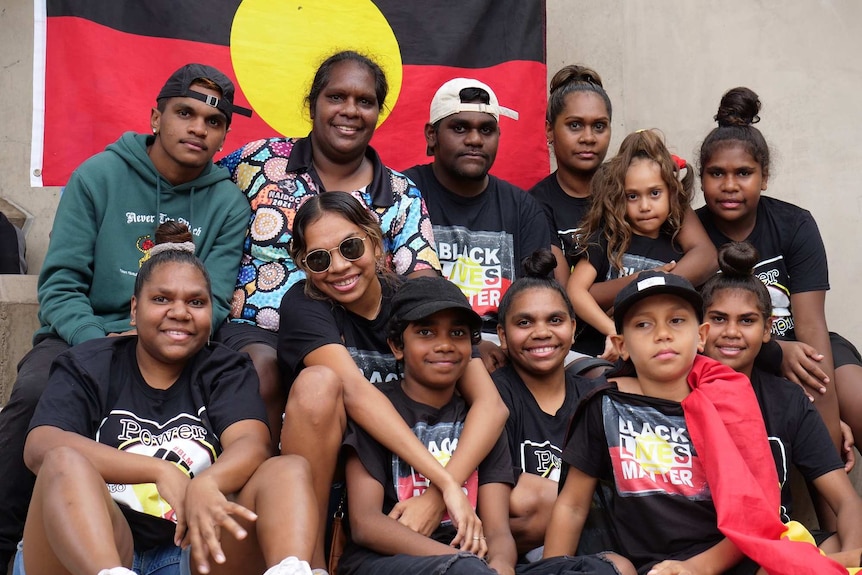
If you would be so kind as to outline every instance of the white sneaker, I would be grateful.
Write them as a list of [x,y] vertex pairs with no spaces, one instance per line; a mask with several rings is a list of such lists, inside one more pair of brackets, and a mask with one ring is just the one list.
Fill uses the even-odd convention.
[[104,569],[100,571],[97,575],[138,575],[131,570],[121,566],[120,566],[109,569]]
[[281,561],[280,563],[268,569],[263,575],[312,575],[311,569],[308,563],[293,556],[290,556]]

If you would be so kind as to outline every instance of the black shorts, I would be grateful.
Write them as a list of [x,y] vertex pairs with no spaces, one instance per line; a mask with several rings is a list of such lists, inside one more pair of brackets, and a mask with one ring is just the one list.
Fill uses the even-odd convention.
[[834,332],[829,333],[834,366],[836,369],[844,365],[852,364],[853,365],[862,366],[862,357],[856,347],[844,337]]
[[836,532],[831,531],[811,530],[810,533],[815,542],[815,544],[819,547],[829,538],[836,534]]
[[263,344],[277,350],[278,342],[278,333],[262,328],[250,323],[234,321],[228,321],[220,326],[220,328],[215,332],[214,340],[230,348],[235,351],[243,351],[244,348],[252,344]]

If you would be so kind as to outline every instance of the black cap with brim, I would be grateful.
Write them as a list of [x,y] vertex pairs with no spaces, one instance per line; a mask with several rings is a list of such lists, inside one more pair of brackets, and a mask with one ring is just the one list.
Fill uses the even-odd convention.
[[446,279],[441,277],[419,277],[408,280],[398,288],[391,302],[391,321],[417,321],[428,317],[440,311],[448,309],[458,309],[464,311],[472,333],[476,333],[481,330],[482,322],[481,317],[473,310],[465,296],[457,286]]
[[688,280],[680,276],[659,271],[649,270],[641,273],[618,293],[614,302],[614,320],[617,333],[621,334],[626,313],[638,302],[648,297],[663,294],[675,295],[688,301],[693,307],[699,322],[703,320],[703,301],[700,295]]
[[[181,97],[190,97],[198,100],[221,111],[230,123],[233,113],[248,117],[252,117],[252,110],[233,104],[235,90],[234,85],[228,77],[212,66],[192,63],[181,67],[170,76],[158,94],[157,101],[164,98]],[[218,85],[222,97],[216,97],[191,89],[192,84],[198,79],[207,79]]]

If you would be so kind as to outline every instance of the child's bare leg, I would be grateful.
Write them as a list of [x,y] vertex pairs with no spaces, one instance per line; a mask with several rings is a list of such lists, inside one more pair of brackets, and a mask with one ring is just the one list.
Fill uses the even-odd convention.
[[862,549],[856,549],[834,553],[828,553],[828,556],[843,566],[849,568],[860,567],[860,555],[862,555]]
[[604,557],[612,562],[621,575],[637,575],[637,572],[632,562],[623,556],[613,552],[607,552]]
[[545,537],[545,532],[549,523],[557,493],[557,483],[551,480],[523,472],[519,478],[517,483],[510,496],[510,526],[519,553],[524,553],[542,545]]
[[318,365],[303,370],[294,382],[288,398],[281,440],[283,453],[303,456],[309,462],[318,514],[318,535],[311,563],[312,567],[325,567],[324,536],[327,510],[339,452],[347,420],[343,399],[343,389],[341,379],[330,369]]
[[262,573],[268,568],[291,556],[306,561],[310,560],[316,543],[318,515],[311,483],[311,471],[307,461],[297,456],[278,456],[265,461],[258,469],[236,497],[236,502],[258,514],[257,522],[249,522],[235,517],[249,535],[241,542],[223,532],[222,545],[228,562],[221,565],[211,563],[213,574]]
[[110,496],[103,479],[87,459],[72,448],[61,447],[51,450],[45,457],[37,478],[24,530],[24,566],[28,575],[53,575],[57,574],[92,575],[102,570],[120,566],[130,567],[133,559],[133,542],[130,529],[121,512]]

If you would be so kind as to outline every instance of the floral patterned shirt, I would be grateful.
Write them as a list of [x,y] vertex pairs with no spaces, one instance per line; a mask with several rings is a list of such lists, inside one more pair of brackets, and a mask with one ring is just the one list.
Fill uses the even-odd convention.
[[[218,162],[230,170],[232,179],[248,198],[252,211],[230,313],[231,320],[250,323],[272,331],[278,331],[280,302],[287,290],[305,276],[289,256],[288,250],[295,214],[305,200],[325,190],[312,164],[311,138],[291,139],[274,138],[251,142]],[[373,166],[373,180],[366,188],[351,192],[378,220],[383,232],[384,245],[392,270],[402,275],[425,269],[440,269],[430,219],[419,190],[407,177],[384,166],[376,152],[370,146],[366,153]]]

